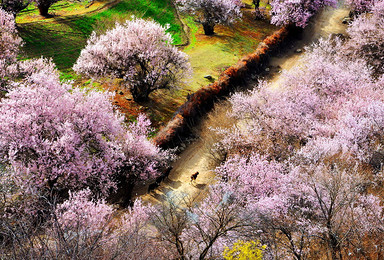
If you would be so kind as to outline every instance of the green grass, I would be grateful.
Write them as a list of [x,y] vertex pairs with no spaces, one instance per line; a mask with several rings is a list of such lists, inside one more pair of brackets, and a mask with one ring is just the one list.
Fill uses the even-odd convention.
[[167,24],[171,25],[167,32],[172,33],[175,44],[181,44],[181,27],[175,16],[173,7],[168,0],[157,0],[153,1],[147,0],[127,0],[121,2],[105,11],[92,15],[88,15],[79,19],[74,20],[73,23],[83,32],[87,33],[89,35],[95,28],[97,32],[102,32],[113,27],[114,27],[116,21],[122,22],[128,19],[131,19],[132,15],[146,19],[151,18],[163,25]]
[[184,19],[187,25],[190,29],[190,41],[189,45],[184,48],[184,51],[186,51],[195,47],[197,39],[195,34],[196,34],[199,28],[197,24],[192,16],[188,16],[184,18]]
[[[118,90],[120,84],[116,82],[110,82],[104,86],[103,81],[94,81],[82,82],[79,75],[75,74],[71,69],[80,52],[84,47],[89,36],[94,30],[98,33],[102,33],[109,29],[114,27],[116,22],[123,22],[133,16],[155,19],[158,23],[171,25],[168,31],[173,35],[175,44],[186,43],[186,37],[170,0],[121,0],[120,2],[103,10],[80,15],[76,5],[80,7],[80,3],[60,2],[62,9],[50,9],[57,10],[57,15],[52,18],[44,20],[37,14],[37,9],[29,8],[18,17],[20,34],[25,42],[23,59],[43,56],[52,58],[61,72],[61,80],[73,80],[82,87],[100,90],[111,87],[112,91]],[[192,79],[186,84],[181,85],[179,90],[159,90],[151,93],[150,101],[140,105],[133,102],[126,102],[124,98],[119,101],[122,109],[128,118],[134,118],[135,113],[142,112],[141,107],[145,107],[147,113],[156,127],[161,122],[167,122],[179,106],[185,102],[187,95],[212,82],[203,76],[210,75],[216,80],[225,68],[234,64],[243,56],[254,51],[260,42],[276,28],[265,21],[255,21],[252,13],[253,8],[243,9],[243,18],[233,26],[225,26],[217,25],[213,36],[205,36],[201,25],[194,22],[193,17],[183,14],[182,18],[189,28],[189,45],[182,48],[185,53],[189,55],[193,71]],[[98,10],[103,4],[98,2],[88,9]],[[72,10],[78,14],[70,16]]]
[[[67,12],[74,11],[89,4],[90,0],[86,0],[81,2],[71,1],[61,1],[52,5],[49,10],[50,15],[56,15],[57,12],[63,11]],[[32,4],[30,4],[30,5],[19,13],[17,17],[17,21],[20,22],[29,22],[28,17],[29,16],[38,16],[39,14],[38,9]]]
[[205,36],[201,25],[197,24],[189,17],[184,19],[191,30],[190,45],[182,50],[189,55],[191,64],[193,68],[193,73],[192,80],[188,85],[187,89],[193,92],[203,86],[210,85],[211,81],[203,77],[209,75],[217,80],[221,72],[230,66],[236,64],[243,56],[255,51],[259,43],[276,28],[265,21],[255,21],[250,11],[244,13],[243,18],[237,23],[232,26],[225,26],[215,25],[215,34],[211,36]]
[[[128,19],[131,19],[132,15],[144,18],[152,18],[161,24],[170,24],[169,31],[173,36],[175,45],[181,43],[181,26],[175,16],[175,10],[168,0],[124,0],[106,10],[96,13],[66,17],[56,16],[46,21],[40,21],[35,23],[19,24],[19,32],[24,41],[24,45],[22,58],[51,57],[59,69],[65,72],[65,78],[70,78],[71,68],[86,44],[87,39],[94,30],[102,32],[113,27],[116,21],[122,22]],[[55,10],[66,7],[69,11],[85,5],[82,3],[73,3],[63,1],[51,6],[50,13],[55,13]],[[32,6],[20,13],[18,20],[25,22],[24,16],[30,16],[37,15],[37,9]]]

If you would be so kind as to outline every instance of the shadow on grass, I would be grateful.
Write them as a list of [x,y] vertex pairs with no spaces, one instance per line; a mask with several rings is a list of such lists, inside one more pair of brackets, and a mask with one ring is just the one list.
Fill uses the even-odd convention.
[[48,21],[41,21],[33,23],[21,24],[18,26],[20,34],[25,43],[23,48],[24,54],[22,58],[26,58],[51,57],[60,70],[66,70],[72,67],[85,45],[88,38],[94,30],[102,32],[113,27],[117,21],[122,22],[131,18],[132,15],[147,18],[151,17],[163,25],[170,24],[169,32],[173,35],[175,44],[181,43],[181,27],[180,23],[176,18],[173,7],[168,0],[156,0],[152,1],[146,0],[124,0],[103,11],[95,13],[89,13],[84,15],[62,16],[55,16]]
[[22,25],[18,27],[19,33],[25,43],[23,47],[24,58],[38,58],[42,56],[47,57],[51,57],[59,69],[70,69],[78,57],[81,50],[86,44],[87,35],[81,32],[75,31],[68,27],[57,23],[38,23],[25,26]]

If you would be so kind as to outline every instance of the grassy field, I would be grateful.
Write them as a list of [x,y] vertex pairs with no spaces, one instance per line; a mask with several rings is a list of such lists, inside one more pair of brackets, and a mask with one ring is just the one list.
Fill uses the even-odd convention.
[[[243,56],[254,51],[262,40],[277,28],[264,21],[255,21],[253,13],[252,0],[244,0],[246,6],[242,11],[244,17],[231,27],[216,25],[214,36],[205,36],[201,25],[196,24],[190,16],[182,14],[180,22],[176,11],[170,0],[112,0],[108,2],[94,2],[91,6],[89,2],[76,3],[63,1],[53,5],[49,12],[54,16],[47,19],[39,16],[36,8],[32,6],[20,13],[17,18],[18,27],[25,44],[23,48],[24,52],[21,58],[51,57],[62,74],[62,78],[73,79],[83,86],[87,86],[91,81],[84,79],[74,73],[71,68],[92,31],[95,30],[100,33],[114,26],[116,21],[122,22],[134,15],[138,17],[152,18],[162,24],[170,24],[169,32],[173,35],[175,45],[181,45],[189,40],[189,46],[179,47],[189,55],[194,72],[190,81],[178,90],[161,90],[150,94],[150,102],[139,104],[135,103],[129,93],[120,87],[119,81],[96,82],[92,85],[113,91],[117,93],[113,101],[128,118],[132,118],[140,112],[146,112],[155,123],[156,127],[166,123],[181,104],[185,102],[187,95],[210,83],[204,76],[209,75],[215,80],[224,69],[234,64]],[[184,34],[183,23],[189,27],[189,35]]]
[[189,91],[195,91],[201,87],[211,82],[203,77],[210,74],[216,80],[220,73],[226,68],[234,64],[243,56],[254,51],[260,42],[277,27],[272,26],[266,21],[255,21],[251,9],[243,9],[243,15],[242,20],[230,27],[218,25],[215,28],[215,35],[211,36],[205,36],[202,27],[191,24],[188,25],[193,28],[195,40],[183,50],[190,56],[190,60],[194,70],[193,79],[189,87]]
[[[263,39],[277,29],[275,26],[270,25],[268,21],[255,21],[251,6],[247,5],[243,10],[243,15],[242,19],[232,26],[228,27],[219,25],[215,26],[215,35],[211,36],[204,35],[202,26],[194,23],[192,17],[183,17],[183,19],[191,30],[190,40],[190,44],[183,49],[189,56],[193,71],[192,80],[178,91],[160,90],[151,94],[149,102],[142,105],[148,108],[146,112],[150,114],[152,118],[160,121],[167,122],[180,105],[182,105],[186,100],[187,95],[193,93],[198,89],[211,83],[212,81],[217,79],[221,72],[230,66],[235,64],[245,55],[254,51]],[[203,77],[208,75],[212,76],[213,80],[209,80]]]
[[[85,2],[81,3],[64,2],[59,2],[52,6],[50,13],[54,15],[52,18],[42,20],[38,14],[38,10],[33,6],[25,10],[18,15],[17,20],[19,32],[25,43],[23,58],[41,57],[39,56],[51,57],[59,69],[65,72],[71,72],[70,69],[84,47],[89,36],[93,31],[102,32],[114,26],[116,21],[124,21],[131,18],[132,15],[145,18],[150,17],[162,24],[170,24],[169,32],[173,35],[174,41],[177,44],[181,43],[183,37],[180,22],[176,19],[173,6],[166,0],[123,0],[114,4],[105,10],[97,11],[108,3],[96,2],[88,8],[85,7],[90,3]],[[87,11],[91,12],[86,14],[81,14]]]

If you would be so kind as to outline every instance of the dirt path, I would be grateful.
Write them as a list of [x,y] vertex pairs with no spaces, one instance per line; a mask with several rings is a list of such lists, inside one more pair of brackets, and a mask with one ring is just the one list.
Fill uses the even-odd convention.
[[[203,119],[201,124],[197,129],[198,138],[188,146],[180,155],[177,161],[173,163],[173,168],[168,178],[161,183],[160,186],[150,193],[145,195],[139,194],[145,202],[159,203],[163,200],[163,196],[169,192],[180,192],[188,194],[193,197],[198,196],[203,196],[209,185],[215,182],[214,168],[220,164],[219,156],[210,151],[218,140],[218,136],[212,133],[210,127],[227,126],[234,122],[228,122],[227,112],[231,110],[228,102],[220,104],[214,106],[216,108]],[[340,7],[336,10],[330,8],[325,10],[319,14],[311,25],[307,27],[303,35],[302,39],[293,44],[281,56],[270,59],[270,68],[275,68],[275,70],[271,70],[270,80],[277,84],[279,81],[279,75],[278,70],[285,69],[290,69],[298,64],[301,53],[296,52],[297,49],[303,49],[303,47],[316,41],[321,37],[328,37],[329,34],[336,33],[345,33],[346,26],[341,23],[342,18],[348,15],[347,10]],[[191,185],[190,176],[197,171],[200,173],[195,183]]]
[[272,87],[276,87],[280,84],[280,79],[277,73],[282,70],[289,70],[293,67],[299,65],[299,60],[302,54],[296,51],[304,51],[304,47],[309,45],[317,41],[320,37],[326,38],[333,34],[345,34],[347,26],[341,22],[343,18],[348,16],[349,12],[350,11],[340,6],[337,9],[329,8],[324,9],[308,26],[303,32],[302,39],[296,42],[291,46],[290,50],[288,50],[280,57],[276,57],[272,58],[269,64],[272,72],[270,76],[272,83]]
[[[158,188],[148,194],[143,194],[147,191],[143,189],[137,191],[138,195],[145,201],[149,201],[153,203],[157,203],[163,200],[163,196],[170,192],[178,192],[187,194],[194,198],[199,197],[204,194],[209,185],[215,183],[215,177],[214,170],[221,162],[223,155],[212,151],[214,144],[218,142],[219,138],[210,128],[230,126],[235,122],[228,121],[227,113],[230,106],[228,102],[224,101],[215,105],[214,110],[208,114],[196,128],[195,131],[197,138],[187,145],[176,161],[172,164],[173,168],[168,177],[161,184]],[[200,172],[195,182],[191,182],[191,175],[197,172]]]

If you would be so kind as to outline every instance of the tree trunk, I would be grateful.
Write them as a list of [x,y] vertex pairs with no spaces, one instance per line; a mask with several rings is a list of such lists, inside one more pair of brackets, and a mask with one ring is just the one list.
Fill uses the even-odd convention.
[[143,102],[148,101],[149,95],[150,93],[148,89],[144,87],[133,87],[135,88],[131,88],[131,93],[133,97],[133,99],[137,102]]
[[[124,176],[122,173],[117,179],[117,180],[119,184],[116,190],[109,195],[107,199],[109,203],[118,204],[122,207],[126,208],[133,205],[132,197],[132,193],[135,186],[135,181],[136,179],[134,175],[130,174],[128,176]],[[123,167],[122,171],[129,171],[131,170],[126,168],[124,169]]]
[[337,237],[332,231],[332,226],[329,220],[327,224],[328,234],[328,241],[329,247],[331,251],[331,256],[332,260],[342,260],[341,251],[338,238]]
[[215,24],[209,23],[205,23],[201,24],[203,25],[205,35],[213,35],[214,33],[214,28]]
[[255,5],[255,10],[257,11],[259,8],[260,4],[260,0],[253,0],[253,4]]
[[186,259],[185,257],[183,244],[181,240],[180,240],[178,236],[176,238],[176,247],[180,257],[180,260],[184,260]]
[[256,20],[260,20],[263,19],[263,15],[260,10],[259,8],[260,6],[260,0],[253,0],[253,4],[255,5],[255,18]]
[[209,242],[209,244],[208,244],[200,255],[199,258],[199,260],[204,260],[209,250],[213,245],[217,239],[218,239],[219,235],[217,232],[216,234]]
[[38,5],[39,12],[41,16],[48,17],[49,17],[48,11],[50,6],[50,5],[45,4],[42,4]]

